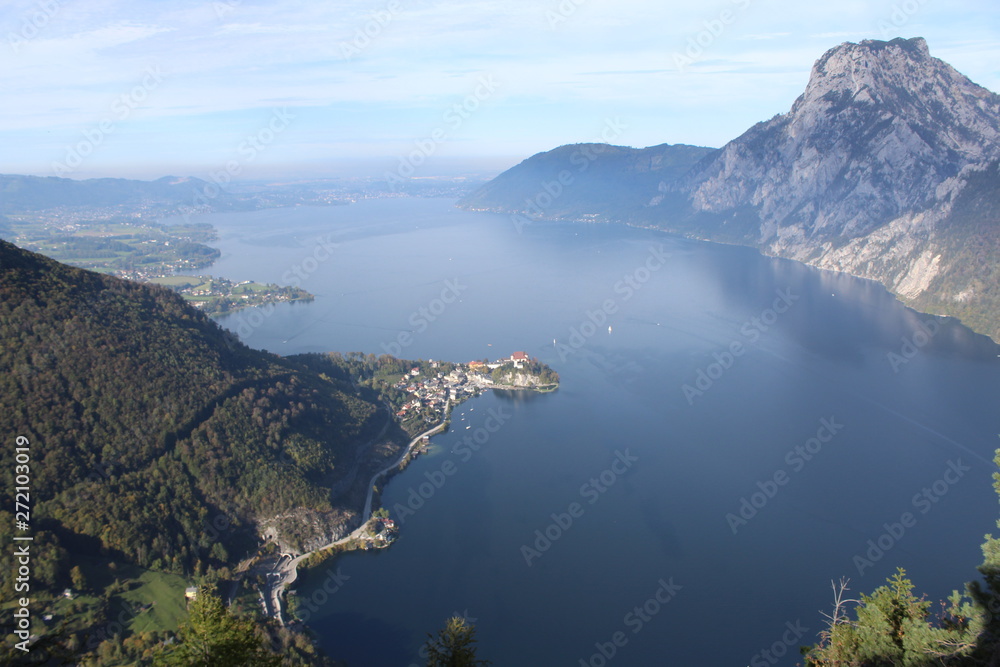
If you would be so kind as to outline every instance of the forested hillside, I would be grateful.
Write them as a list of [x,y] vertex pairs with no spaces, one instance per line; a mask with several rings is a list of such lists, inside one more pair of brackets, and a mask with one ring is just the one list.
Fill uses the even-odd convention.
[[[69,585],[69,570],[81,553],[155,569],[187,574],[231,563],[255,543],[255,534],[264,521],[282,544],[293,547],[306,538],[324,538],[343,530],[344,512],[333,508],[334,491],[350,485],[365,445],[386,428],[388,416],[369,390],[364,398],[349,382],[311,371],[303,363],[251,350],[169,290],[129,282],[73,268],[0,241],[0,431],[7,440],[0,456],[7,475],[14,471],[14,438],[20,436],[30,441],[32,510],[31,531],[36,535],[34,582],[43,588]],[[13,483],[0,488],[0,535],[10,544],[14,506]],[[0,588],[7,599],[13,596],[10,562],[0,567]]]

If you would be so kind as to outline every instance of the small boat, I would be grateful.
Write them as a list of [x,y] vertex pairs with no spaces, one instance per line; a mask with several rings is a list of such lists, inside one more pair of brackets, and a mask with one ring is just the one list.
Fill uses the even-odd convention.
[[608,329],[608,333],[611,334],[612,332],[612,326],[609,325]]
[[466,426],[466,430],[472,429],[471,428],[471,426]]

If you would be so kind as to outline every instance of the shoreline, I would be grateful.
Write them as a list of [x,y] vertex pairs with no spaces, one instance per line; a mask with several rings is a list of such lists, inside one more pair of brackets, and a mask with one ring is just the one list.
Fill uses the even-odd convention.
[[[368,530],[372,517],[376,483],[380,481],[386,482],[396,475],[402,473],[415,457],[415,452],[431,437],[448,431],[451,424],[451,415],[454,409],[452,402],[448,399],[440,421],[432,427],[412,438],[406,447],[392,463],[373,474],[369,481],[365,504],[361,515],[362,519],[358,527],[343,537],[317,548],[286,560],[282,559],[274,572],[281,576],[269,592],[272,615],[282,626],[286,626],[283,597],[289,586],[297,581],[299,566],[308,559],[318,554],[369,536]],[[488,388],[504,391],[536,391],[540,393],[550,393],[559,389],[559,382],[545,385],[532,386],[494,385]]]
[[[786,260],[820,271],[824,271],[868,281],[878,285],[905,307],[921,315],[937,318],[954,320],[975,334],[983,336],[1000,345],[1000,337],[975,327],[961,317],[951,314],[924,310],[914,305],[879,279],[844,270],[821,266],[812,262],[767,252],[761,247],[737,241],[708,238],[691,233],[660,227],[652,223],[646,224],[611,218],[598,219],[539,217],[525,218],[531,222],[546,222],[572,224],[607,225],[618,225],[631,229],[647,231],[663,234],[673,238],[727,246],[747,248],[756,251],[761,257]],[[528,216],[525,212],[499,208],[480,208],[460,206],[456,202],[455,207],[465,211],[514,216]]]
[[376,483],[395,469],[397,473],[402,472],[412,459],[414,452],[423,440],[446,430],[451,409],[450,400],[442,421],[412,439],[397,459],[390,465],[376,472],[369,481],[368,491],[360,525],[345,536],[313,550],[299,555],[285,562],[280,562],[274,574],[280,574],[280,579],[269,592],[274,616],[281,626],[286,626],[282,599],[287,588],[298,579],[298,565],[316,554],[366,536],[372,513],[372,503]]

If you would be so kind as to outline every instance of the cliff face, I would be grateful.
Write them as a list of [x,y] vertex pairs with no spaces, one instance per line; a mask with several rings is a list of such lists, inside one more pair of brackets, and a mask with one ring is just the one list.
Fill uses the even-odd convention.
[[968,80],[944,62],[930,56],[924,39],[843,44],[827,52],[814,66],[807,89],[788,113],[757,125],[727,145],[715,157],[687,175],[677,187],[688,196],[694,210],[718,213],[749,205],[755,209],[760,221],[756,242],[781,255],[806,241],[813,244],[826,238],[856,238],[912,212],[923,211],[939,203],[949,190],[938,190],[966,166],[1000,157],[1000,97]]
[[[968,258],[970,249],[954,242],[953,207],[973,174],[996,172],[988,164],[1000,157],[1000,96],[978,86],[939,59],[931,57],[923,38],[842,45],[827,52],[815,65],[807,89],[788,112],[752,128],[675,183],[664,187],[687,196],[691,211],[707,215],[709,233],[735,211],[751,211],[755,224],[747,226],[744,241],[772,254],[876,280],[910,303],[923,298]],[[995,286],[951,285],[951,292],[934,295],[938,311],[948,314],[950,301],[979,301],[981,309],[990,308],[990,299],[982,300]],[[974,240],[996,247],[996,232],[988,230]],[[981,323],[979,329],[997,338],[1000,323]]]
[[[681,176],[661,175],[656,187],[624,172],[615,172],[633,185],[607,194],[607,204],[588,206],[606,212],[599,219],[643,224],[705,239],[756,246],[766,253],[877,280],[908,303],[937,314],[957,315],[976,329],[1000,340],[1000,276],[993,271],[1000,250],[996,166],[1000,156],[1000,97],[971,81],[946,63],[931,56],[923,38],[841,44],[816,61],[808,85],[789,112],[758,124],[717,151],[707,151]],[[482,209],[517,210],[487,186],[476,199]],[[559,207],[576,211],[574,192],[562,192]],[[511,180],[519,165],[494,181]]]
[[508,375],[505,375],[502,380],[503,384],[516,387],[529,388],[534,388],[546,384],[537,376],[521,372],[513,372]]

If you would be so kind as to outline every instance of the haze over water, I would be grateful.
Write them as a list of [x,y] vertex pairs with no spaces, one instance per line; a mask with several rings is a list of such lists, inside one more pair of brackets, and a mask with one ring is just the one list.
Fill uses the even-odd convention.
[[[602,665],[601,645],[614,665],[795,665],[800,644],[813,643],[831,603],[830,580],[849,576],[853,593],[870,592],[901,565],[930,600],[942,599],[975,575],[983,534],[995,529],[998,503],[990,481],[997,438],[998,346],[956,323],[943,321],[931,337],[920,325],[934,318],[910,311],[873,283],[759,255],[751,249],[702,243],[619,226],[537,223],[517,229],[507,216],[459,211],[446,199],[383,199],[330,208],[304,208],[202,216],[220,230],[223,256],[210,270],[214,275],[288,284],[295,281],[318,297],[314,302],[239,313],[221,321],[252,346],[283,354],[339,350],[467,362],[523,350],[556,368],[563,384],[554,394],[489,394],[460,406],[450,432],[434,438],[434,454],[419,459],[386,487],[382,501],[402,523],[400,540],[385,552],[348,554],[332,566],[348,578],[332,596],[318,594],[327,572],[316,572],[298,591],[316,607],[309,622],[332,657],[374,667],[420,664],[419,645],[457,611],[476,619],[481,656],[501,665]],[[441,485],[432,484],[448,460],[456,467]],[[536,531],[557,537],[543,550]],[[442,309],[438,299],[456,292],[459,298]],[[557,526],[575,503],[571,526]],[[478,452],[462,441],[479,434]]]

